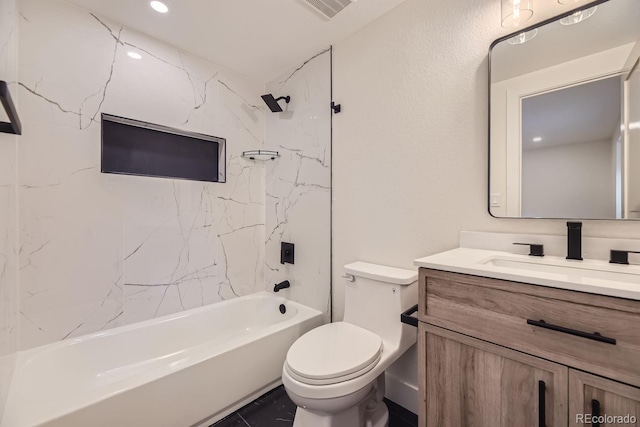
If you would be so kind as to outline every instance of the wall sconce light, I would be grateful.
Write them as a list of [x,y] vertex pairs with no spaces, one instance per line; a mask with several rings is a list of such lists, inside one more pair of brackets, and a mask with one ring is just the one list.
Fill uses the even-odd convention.
[[506,28],[516,28],[533,17],[533,0],[502,0],[502,26]]

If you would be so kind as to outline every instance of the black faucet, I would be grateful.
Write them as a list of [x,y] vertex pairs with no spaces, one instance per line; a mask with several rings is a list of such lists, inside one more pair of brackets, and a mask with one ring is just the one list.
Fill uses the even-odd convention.
[[628,265],[629,263],[628,257],[630,253],[636,254],[640,253],[640,252],[636,251],[613,250],[611,250],[610,253],[610,263]]
[[582,222],[567,222],[567,255],[566,259],[575,260],[582,260],[582,245],[581,238]]
[[544,255],[544,247],[542,244],[520,243],[513,243],[513,245],[520,245],[529,246],[530,250],[529,256],[543,257]]
[[286,280],[282,282],[274,285],[274,292],[278,292],[283,289],[289,288],[290,286],[290,282],[287,280]]

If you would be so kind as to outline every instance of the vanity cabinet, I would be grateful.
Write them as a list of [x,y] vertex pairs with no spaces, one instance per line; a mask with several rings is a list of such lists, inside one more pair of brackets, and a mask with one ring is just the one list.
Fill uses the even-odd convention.
[[422,323],[420,327],[420,334],[424,336],[428,360],[421,364],[425,380],[426,394],[429,398],[426,403],[426,426],[457,427],[461,426],[496,427],[531,426],[566,427],[568,367],[561,365]]
[[[591,425],[576,418],[577,414],[590,414],[599,407],[601,414],[638,416],[640,405],[640,301],[630,300],[421,268],[420,273],[419,338],[420,374],[420,426],[432,427],[463,426],[558,426]],[[632,425],[640,426],[637,420]]]
[[580,414],[592,414],[622,416],[634,417],[637,421],[633,423],[628,420],[622,420],[614,424],[612,419],[610,423],[604,422],[600,426],[617,425],[631,425],[640,426],[640,389],[576,370],[569,369],[569,394],[570,398],[569,405],[570,421],[569,425],[573,427],[586,425]]

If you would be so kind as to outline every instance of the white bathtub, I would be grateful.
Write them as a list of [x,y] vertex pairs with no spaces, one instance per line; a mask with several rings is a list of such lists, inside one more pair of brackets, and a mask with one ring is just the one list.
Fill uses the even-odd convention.
[[[207,425],[219,419],[279,384],[282,368],[288,348],[299,336],[322,323],[320,312],[265,292],[217,304],[44,346],[20,353],[1,427],[45,426],[50,427],[185,427]],[[280,304],[285,304],[287,311],[282,315],[279,310]]]

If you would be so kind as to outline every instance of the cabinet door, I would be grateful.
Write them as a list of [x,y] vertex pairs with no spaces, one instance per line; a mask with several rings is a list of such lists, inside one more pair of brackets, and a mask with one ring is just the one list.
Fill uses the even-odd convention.
[[[570,369],[569,376],[569,418],[570,426],[619,426],[619,425],[640,427],[640,388],[630,386],[575,370]],[[599,415],[606,419],[590,421],[588,416]]]
[[515,427],[563,427],[568,425],[567,391],[568,368],[564,366],[436,327],[421,323],[420,335],[421,371],[424,375],[421,394],[422,402],[420,425],[428,427]]

